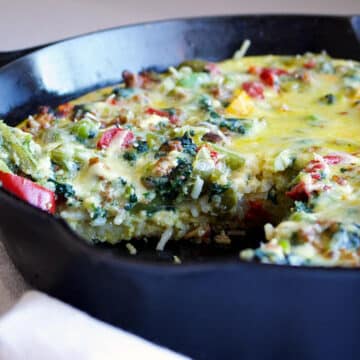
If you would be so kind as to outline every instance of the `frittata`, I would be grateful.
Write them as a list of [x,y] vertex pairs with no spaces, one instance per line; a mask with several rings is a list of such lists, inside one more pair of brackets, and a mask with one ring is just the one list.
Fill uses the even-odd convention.
[[[295,56],[244,56],[241,50],[231,59],[218,63],[197,60],[187,61],[162,73],[147,71],[136,74],[124,70],[119,86],[102,89],[56,108],[42,107],[37,114],[31,115],[16,129],[1,123],[0,180],[4,188],[30,203],[65,219],[74,230],[90,242],[116,243],[144,238],[159,238],[157,250],[163,249],[167,242],[182,239],[203,243],[216,242],[230,245],[233,234],[257,227],[264,227],[264,238],[259,248],[243,250],[240,254],[241,259],[280,264],[360,267],[360,64],[356,61],[331,59],[326,53]],[[131,244],[128,251],[137,252]]]

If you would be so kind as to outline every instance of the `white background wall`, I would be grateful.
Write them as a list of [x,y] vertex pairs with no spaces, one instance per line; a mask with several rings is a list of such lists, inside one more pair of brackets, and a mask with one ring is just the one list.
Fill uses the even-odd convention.
[[9,0],[0,0],[0,50],[7,50],[26,47],[51,41],[78,34],[123,24],[158,19],[188,16],[218,14],[253,13],[313,13],[336,14],[360,14],[360,0],[244,0],[124,0]]

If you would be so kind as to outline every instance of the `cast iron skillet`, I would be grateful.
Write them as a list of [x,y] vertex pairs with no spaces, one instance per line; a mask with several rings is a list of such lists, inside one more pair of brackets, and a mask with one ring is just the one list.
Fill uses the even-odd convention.
[[[360,358],[358,339],[360,332],[360,274],[359,270],[306,268],[295,268],[243,263],[230,257],[197,259],[193,252],[184,251],[190,262],[179,266],[156,261],[160,257],[154,253],[129,259],[118,248],[94,247],[88,245],[71,231],[65,223],[22,202],[2,190],[0,194],[0,225],[7,250],[18,268],[30,284],[80,308],[103,320],[198,359],[291,359]],[[210,60],[219,60],[231,56],[245,38],[250,38],[253,43],[249,54],[295,54],[309,51],[318,52],[325,49],[333,56],[360,60],[360,17],[290,16],[232,16],[188,19],[150,23],[118,28],[91,34],[57,43],[15,60],[29,50],[3,54],[0,59],[2,65],[14,60],[0,69],[0,116],[14,126],[29,112],[35,111],[38,105],[55,105],[90,90],[118,82],[123,69],[138,71],[149,66],[166,67],[188,59],[201,57]]]

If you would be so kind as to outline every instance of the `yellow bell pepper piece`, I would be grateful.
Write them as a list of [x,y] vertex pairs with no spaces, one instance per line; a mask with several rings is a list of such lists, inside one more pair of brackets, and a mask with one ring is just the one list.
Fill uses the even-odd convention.
[[226,109],[226,113],[229,115],[240,117],[249,115],[254,109],[254,105],[253,101],[249,96],[244,90],[236,90],[234,94],[234,98],[231,102]]

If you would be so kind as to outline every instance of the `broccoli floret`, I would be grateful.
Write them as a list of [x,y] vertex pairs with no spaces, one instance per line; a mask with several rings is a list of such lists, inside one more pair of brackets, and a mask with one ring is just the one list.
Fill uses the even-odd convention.
[[174,139],[180,141],[184,152],[189,154],[190,155],[195,156],[197,152],[197,147],[196,145],[193,141],[188,132],[184,132],[186,133],[181,137],[177,138]]
[[219,127],[220,128],[226,129],[230,131],[244,135],[248,132],[251,126],[251,124],[248,119],[230,118],[223,118],[215,112],[211,112],[209,122]]
[[146,141],[137,141],[137,145],[136,149],[137,153],[145,153],[149,151],[149,149],[148,145]]
[[184,159],[178,159],[178,165],[173,169],[169,175],[165,176],[156,177],[152,176],[146,177],[143,180],[146,186],[154,189],[158,196],[164,199],[169,200],[173,200],[177,198],[183,191],[184,186],[186,182],[192,173],[192,164],[188,161]]
[[230,187],[230,185],[229,184],[223,185],[216,183],[212,183],[209,188],[209,190],[210,198],[211,198],[215,195],[220,195],[227,191]]
[[201,110],[208,111],[208,112],[213,111],[213,107],[212,102],[210,98],[211,97],[206,96],[202,96],[199,101],[199,106]]
[[102,218],[106,218],[107,216],[107,211],[101,207],[96,207],[93,212],[92,216],[92,220],[94,220]]
[[128,211],[132,209],[138,201],[137,195],[134,193],[130,194],[130,195],[128,199],[128,203],[126,205],[125,203],[124,209]]
[[56,180],[50,179],[48,180],[53,183],[54,183],[55,187],[55,193],[59,196],[61,196],[67,199],[75,197],[75,192],[73,186],[70,184],[57,182]]
[[123,156],[124,159],[132,163],[136,161],[137,160],[137,156],[135,152],[133,151],[128,151],[124,153]]

